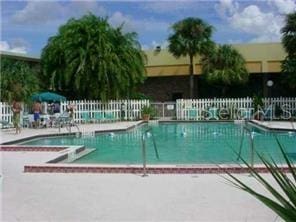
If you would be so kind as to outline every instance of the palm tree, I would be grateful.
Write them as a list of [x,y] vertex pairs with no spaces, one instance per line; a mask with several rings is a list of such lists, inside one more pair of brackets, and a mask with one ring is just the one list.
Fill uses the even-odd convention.
[[283,35],[282,39],[282,43],[285,49],[289,56],[295,56],[296,54],[296,12],[289,14],[287,14],[286,19],[286,23],[284,27],[283,27],[281,31]]
[[206,57],[202,57],[202,72],[208,82],[215,84],[223,85],[222,91],[225,96],[226,87],[230,85],[237,84],[243,84],[247,82],[249,74],[247,70],[245,65],[245,61],[241,54],[235,49],[229,45],[223,45],[215,48],[215,50]]
[[286,25],[283,27],[281,31],[283,35],[282,39],[282,43],[288,55],[282,63],[282,71],[284,74],[284,80],[289,87],[295,90],[296,86],[296,12],[293,13],[289,14],[286,17]]
[[190,62],[190,67],[189,71],[190,77],[190,98],[193,98],[194,90],[194,70],[193,68],[194,64],[193,60],[194,56],[198,55],[205,55],[210,52],[214,45],[214,44],[211,40],[211,36],[213,31],[213,27],[209,25],[201,19],[189,17],[183,20],[179,21],[172,26],[173,33],[168,37],[169,44],[168,49],[169,47],[169,52],[173,54],[174,56],[178,58],[182,56],[189,56]]
[[60,27],[57,35],[50,38],[47,45],[43,50],[41,60],[44,73],[44,78],[54,90],[61,91],[70,98],[85,99],[116,99],[120,97],[128,97],[131,92],[135,89],[136,85],[142,82],[145,77],[145,57],[137,40],[137,35],[133,33],[122,34],[122,26],[118,28],[113,28],[108,24],[107,19],[97,17],[92,14],[88,14],[79,19],[71,19],[64,25]]

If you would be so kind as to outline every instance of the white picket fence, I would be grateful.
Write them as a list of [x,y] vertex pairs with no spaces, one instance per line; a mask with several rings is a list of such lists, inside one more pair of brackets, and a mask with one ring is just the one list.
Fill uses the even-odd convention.
[[137,120],[141,118],[141,111],[144,106],[149,105],[149,100],[113,100],[106,102],[97,101],[93,100],[76,100],[72,101],[67,101],[61,102],[60,108],[61,112],[66,112],[68,106],[70,105],[74,107],[74,121],[78,123],[101,121],[105,121],[128,120]]
[[[206,119],[205,116],[206,113],[213,113],[218,111],[216,110],[223,110],[224,114],[228,111],[229,119],[241,119],[242,116],[248,116],[249,119],[254,112],[253,105],[253,99],[249,97],[246,98],[225,98],[203,99],[188,99],[184,100],[184,99],[177,100],[176,105],[176,116],[177,120],[201,120]],[[270,108],[273,118],[275,114],[276,107],[281,108],[284,115],[288,116],[289,112],[290,113],[295,115],[296,109],[296,98],[263,98],[263,109]],[[244,114],[249,113],[246,115],[242,115],[244,111]]]
[[[131,120],[136,120],[141,118],[141,110],[143,106],[151,104],[148,100],[119,100],[106,102],[85,100],[77,100],[73,101],[65,101],[60,104],[60,109],[61,113],[65,112],[68,105],[74,105],[74,121],[78,123],[102,121]],[[176,105],[176,120],[203,120],[203,111],[208,111],[212,109],[226,109],[234,111],[241,109],[248,111],[253,109],[253,98],[246,98],[206,99],[184,100],[177,100]],[[264,108],[272,106],[272,113],[275,114],[275,107],[284,107],[287,115],[288,112],[296,114],[296,98],[281,98],[263,98]],[[11,104],[0,102],[0,120],[12,123],[12,115]],[[231,119],[239,119],[235,113],[231,113]],[[26,104],[21,105],[26,108]],[[26,109],[22,110],[26,112]]]
[[5,122],[12,123],[12,115],[11,104],[9,104],[5,102],[0,102],[0,119]]

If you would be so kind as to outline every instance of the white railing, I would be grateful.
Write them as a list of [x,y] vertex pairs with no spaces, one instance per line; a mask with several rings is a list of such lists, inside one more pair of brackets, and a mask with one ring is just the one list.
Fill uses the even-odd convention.
[[[68,105],[74,105],[74,120],[76,123],[93,122],[97,122],[123,120],[137,120],[141,118],[141,111],[144,105],[149,105],[149,100],[120,100],[103,102],[99,101],[89,100],[76,100],[72,101],[67,101],[61,102],[60,107],[60,112],[62,113],[66,111]],[[11,108],[11,104],[4,102],[0,102],[0,120],[10,123],[12,123],[12,118],[13,114]],[[21,121],[22,123],[23,111],[27,114],[30,109],[25,105],[22,104],[22,107],[26,107],[24,108],[21,114]],[[43,104],[43,112],[47,111],[46,110],[46,105]]]
[[13,114],[11,108],[11,104],[10,104],[4,102],[0,102],[0,119],[3,121],[10,123],[12,123],[12,116]]
[[[197,120],[210,119],[211,117],[215,117],[212,119],[222,119],[218,116],[226,117],[224,119],[232,119],[251,118],[252,114],[254,114],[253,102],[252,98],[246,97],[248,98],[225,98],[203,99],[188,99],[184,100],[184,99],[177,100],[176,105],[176,116],[177,120]],[[262,109],[265,110],[270,109],[271,113],[269,119],[274,119],[276,111],[276,109],[280,109],[282,115],[287,117],[291,114],[295,115],[296,109],[296,98],[266,98],[262,99],[263,105]],[[219,111],[219,116],[217,112]]]
[[[149,100],[120,100],[104,102],[89,100],[77,100],[73,101],[66,101],[61,103],[60,106],[61,113],[65,112],[68,105],[72,104],[74,107],[74,119],[76,123],[103,121],[122,120],[136,120],[141,118],[141,110],[143,106],[150,105]],[[250,114],[253,110],[253,99],[248,97],[246,98],[225,98],[213,99],[177,100],[176,105],[176,118],[179,120],[200,120],[204,119],[204,112],[215,111],[215,109],[230,111],[229,115],[229,119],[240,119],[239,116],[238,110],[250,111]],[[292,113],[295,117],[296,111],[296,98],[284,98],[264,98],[263,101],[264,107],[262,108],[272,107],[272,111],[273,117],[276,113],[276,109],[281,107],[282,113],[288,115],[288,112]],[[11,104],[0,102],[0,120],[12,123],[12,115]],[[26,105],[21,105],[25,108],[22,110],[26,113],[29,109],[26,110]],[[21,114],[21,122],[22,120],[22,113]]]
[[61,112],[65,112],[67,110],[67,106],[74,106],[74,121],[78,123],[88,122],[120,120],[137,120],[141,118],[141,111],[142,107],[149,104],[148,100],[113,100],[105,102],[98,101],[92,100],[76,100],[70,101],[61,102],[60,109],[61,107]]

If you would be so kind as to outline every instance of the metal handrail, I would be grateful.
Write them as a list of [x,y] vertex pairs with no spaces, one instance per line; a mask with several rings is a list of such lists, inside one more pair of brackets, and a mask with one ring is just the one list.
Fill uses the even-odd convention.
[[80,127],[79,129],[78,125],[73,122],[72,121],[70,117],[68,116],[62,116],[58,118],[59,133],[61,130],[61,128],[64,123],[66,130],[70,131],[69,132],[70,135],[71,133],[71,129],[72,125],[77,128],[78,133],[81,134]]
[[240,148],[237,159],[238,161],[241,157],[241,153],[243,144],[244,135],[246,130],[249,134],[250,146],[251,154],[250,152],[251,158],[251,166],[253,169],[254,165],[254,138],[252,134],[253,132],[247,127],[247,123],[246,121],[245,126],[243,126],[242,136],[240,144]]
[[146,164],[147,160],[146,151],[146,145],[145,140],[146,142],[148,132],[151,132],[151,134],[153,142],[155,154],[157,159],[159,159],[159,156],[156,144],[154,135],[151,127],[150,127],[144,131],[141,138],[142,140],[142,151],[143,167],[143,176],[147,176],[147,171]]

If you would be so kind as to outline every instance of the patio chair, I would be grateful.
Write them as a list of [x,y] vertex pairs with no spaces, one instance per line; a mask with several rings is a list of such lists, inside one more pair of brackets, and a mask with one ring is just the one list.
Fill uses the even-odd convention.
[[12,124],[5,120],[0,120],[1,129],[6,129],[11,128],[14,126]]
[[71,118],[70,118],[68,113],[66,112],[64,112],[55,119],[52,125],[60,128],[63,127],[63,126],[68,124],[71,123]]
[[23,117],[23,122],[22,126],[25,127],[29,128],[30,126],[30,119],[28,114],[25,114]]

